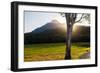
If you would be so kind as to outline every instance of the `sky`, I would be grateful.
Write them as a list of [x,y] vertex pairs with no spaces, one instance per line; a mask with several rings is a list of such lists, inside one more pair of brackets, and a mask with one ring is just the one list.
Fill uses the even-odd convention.
[[42,26],[49,22],[50,22],[55,19],[59,21],[61,23],[66,23],[66,21],[64,17],[62,17],[59,13],[55,13],[41,12],[35,12],[25,11],[24,14],[25,20],[24,18],[25,28],[24,32],[26,33],[27,32],[31,32],[31,31],[36,29],[37,28]]
[[[61,23],[62,23],[66,24],[66,20],[65,17],[64,17],[59,13],[43,12],[39,12],[29,11],[24,11],[24,33],[27,33],[32,31],[35,30],[35,29],[40,27],[44,25],[49,22],[51,22],[51,21],[56,19],[57,20]],[[83,24],[77,23],[76,25],[85,25]],[[89,24],[84,23],[87,25]],[[80,16],[79,15],[79,17],[80,17]]]

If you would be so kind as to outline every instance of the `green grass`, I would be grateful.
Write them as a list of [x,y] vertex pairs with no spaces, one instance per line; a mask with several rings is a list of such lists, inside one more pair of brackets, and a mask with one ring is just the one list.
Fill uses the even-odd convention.
[[[65,43],[47,43],[43,44],[37,44],[25,45],[24,48],[25,46],[24,53],[24,60],[25,62],[36,61],[40,61],[55,60],[64,60],[66,47]],[[72,44],[71,53],[72,59],[79,59],[79,57],[85,53],[90,50],[89,45],[89,43],[74,43]]]

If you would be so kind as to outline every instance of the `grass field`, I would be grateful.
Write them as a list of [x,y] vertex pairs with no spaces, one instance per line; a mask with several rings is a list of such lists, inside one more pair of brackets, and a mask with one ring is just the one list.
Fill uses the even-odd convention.
[[[43,44],[37,44],[25,45],[24,48],[24,61],[27,62],[36,61],[40,61],[55,60],[64,60],[65,54],[65,50],[66,46],[65,43],[47,43]],[[72,44],[71,53],[72,59],[79,59],[79,57],[85,53],[86,53],[91,50],[90,49],[89,43],[74,43]]]

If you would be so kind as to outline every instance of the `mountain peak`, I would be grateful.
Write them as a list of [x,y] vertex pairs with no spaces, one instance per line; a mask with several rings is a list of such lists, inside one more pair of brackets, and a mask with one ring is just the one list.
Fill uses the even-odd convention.
[[61,23],[57,20],[55,19],[50,22],[52,23]]
[[31,32],[39,33],[45,31],[54,30],[58,29],[57,30],[59,29],[60,30],[65,28],[65,26],[61,24],[58,20],[55,19],[53,20],[52,21],[47,23],[39,28],[38,28]]

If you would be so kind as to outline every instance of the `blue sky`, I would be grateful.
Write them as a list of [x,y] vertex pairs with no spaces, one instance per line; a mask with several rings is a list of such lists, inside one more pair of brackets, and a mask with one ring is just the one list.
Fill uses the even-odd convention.
[[24,11],[24,25],[25,23],[24,27],[25,25],[24,32],[24,33],[31,32],[31,31],[36,29],[37,28],[42,26],[49,22],[50,22],[55,19],[62,23],[65,23],[66,22],[65,18],[60,15],[60,13],[55,13],[41,12],[36,12],[28,11]]

